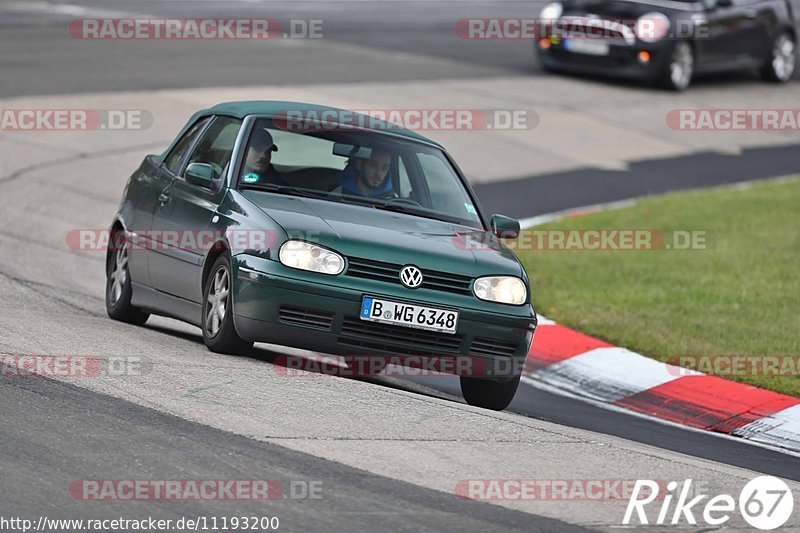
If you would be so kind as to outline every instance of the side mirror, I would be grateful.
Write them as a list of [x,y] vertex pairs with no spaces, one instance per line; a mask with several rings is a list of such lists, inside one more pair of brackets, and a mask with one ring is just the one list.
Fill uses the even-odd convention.
[[496,214],[491,216],[491,229],[494,234],[501,238],[517,238],[520,233],[520,224],[518,220],[500,214]]
[[185,175],[186,181],[191,184],[208,189],[212,189],[214,186],[213,182],[215,172],[211,164],[193,162],[188,165]]

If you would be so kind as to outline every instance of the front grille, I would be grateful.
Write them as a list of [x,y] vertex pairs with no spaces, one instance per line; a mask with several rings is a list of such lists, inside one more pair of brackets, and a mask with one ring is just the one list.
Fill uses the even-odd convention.
[[460,352],[463,339],[463,335],[453,335],[412,329],[398,326],[376,323],[345,317],[338,340],[340,344],[376,350],[415,355],[437,355],[443,353]]
[[470,354],[478,355],[512,357],[516,352],[517,348],[516,343],[486,338],[476,337],[473,341],[470,347]]
[[279,311],[279,319],[283,322],[295,325],[319,329],[330,330],[335,316],[331,313],[303,308],[288,306],[280,306]]
[[[348,258],[348,265],[347,275],[391,283],[400,284],[400,270],[406,265],[402,265],[360,258]],[[472,277],[424,269],[420,269],[423,276],[422,288],[467,295],[471,294],[471,287]]]

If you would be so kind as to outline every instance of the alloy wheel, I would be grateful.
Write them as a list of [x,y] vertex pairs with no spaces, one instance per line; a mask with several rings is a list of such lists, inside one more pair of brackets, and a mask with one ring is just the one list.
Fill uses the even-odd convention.
[[115,306],[122,296],[124,287],[128,277],[128,245],[124,243],[116,253],[110,277],[111,284],[109,289],[110,303]]
[[670,64],[670,79],[672,84],[676,89],[681,90],[686,89],[689,85],[693,76],[694,60],[693,53],[690,45],[685,42],[677,42]]
[[776,78],[784,82],[789,80],[793,76],[796,63],[796,47],[793,38],[787,34],[782,34],[776,41],[773,50],[773,54],[772,65]]
[[207,303],[207,308],[205,324],[209,337],[213,337],[218,334],[228,309],[229,293],[229,279],[227,267],[221,266],[215,273],[212,279],[208,294]]

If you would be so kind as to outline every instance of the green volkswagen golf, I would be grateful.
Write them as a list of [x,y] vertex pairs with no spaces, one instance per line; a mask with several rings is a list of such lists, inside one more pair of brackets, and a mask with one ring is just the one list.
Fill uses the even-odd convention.
[[440,365],[436,368],[460,377],[463,396],[469,404],[502,411],[514,397],[537,323],[526,272],[502,240],[519,236],[519,222],[501,215],[485,216],[470,185],[446,151],[435,142],[393,124],[343,110],[293,102],[261,101],[224,103],[195,114],[164,154],[147,156],[128,181],[118,213],[112,222],[106,266],[106,305],[110,318],[141,325],[153,314],[168,316],[199,326],[208,349],[223,353],[245,353],[258,341],[342,356],[394,361],[394,355],[466,361],[467,365]]

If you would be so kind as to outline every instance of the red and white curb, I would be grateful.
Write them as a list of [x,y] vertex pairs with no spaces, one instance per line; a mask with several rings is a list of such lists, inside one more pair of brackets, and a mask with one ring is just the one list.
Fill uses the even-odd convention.
[[656,361],[626,349],[614,346],[540,317],[539,325],[527,361],[525,377],[569,394],[692,428],[725,434],[772,446],[800,452],[800,399]]
[[[577,332],[540,316],[535,338],[527,359],[525,377],[531,385],[543,384],[557,391],[611,407],[699,430],[714,432],[793,452],[800,452],[800,399],[656,361],[639,354]],[[521,221],[524,228],[568,217],[573,217],[635,205],[636,199],[631,199],[539,216]],[[797,178],[776,178],[735,184],[740,188],[767,181],[789,181]]]

